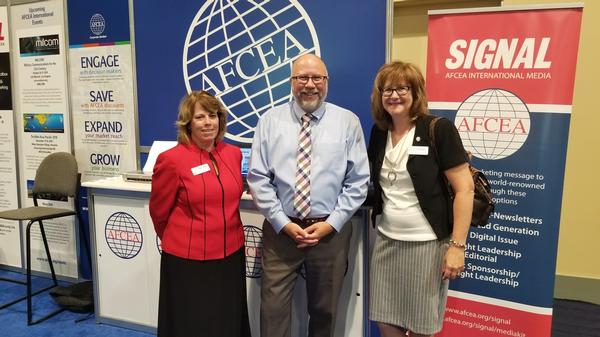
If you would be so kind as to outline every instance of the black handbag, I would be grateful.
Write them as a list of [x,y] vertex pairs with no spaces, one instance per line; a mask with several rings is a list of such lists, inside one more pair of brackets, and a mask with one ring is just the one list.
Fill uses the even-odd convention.
[[[487,224],[489,217],[495,208],[491,187],[486,177],[482,171],[473,167],[469,161],[469,167],[474,183],[474,191],[473,208],[471,222],[471,226],[477,227],[484,226]],[[441,117],[435,117],[430,121],[429,128],[429,135],[434,152],[436,160],[439,163],[437,148],[435,138],[435,125],[440,118]],[[443,181],[446,185],[452,201],[454,200],[454,193],[451,186],[442,172],[440,172]],[[470,161],[471,155],[468,151],[467,153],[466,153]]]

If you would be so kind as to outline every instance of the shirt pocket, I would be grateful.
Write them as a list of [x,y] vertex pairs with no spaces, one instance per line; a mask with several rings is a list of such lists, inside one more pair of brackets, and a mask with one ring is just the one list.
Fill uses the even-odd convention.
[[346,157],[346,148],[345,143],[339,142],[324,142],[320,143],[314,144],[312,149],[313,159],[318,165],[328,166],[333,169],[340,166],[345,167]]

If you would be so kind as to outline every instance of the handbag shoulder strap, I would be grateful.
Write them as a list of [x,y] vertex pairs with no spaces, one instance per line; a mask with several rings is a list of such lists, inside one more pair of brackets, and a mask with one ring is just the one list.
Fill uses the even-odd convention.
[[436,123],[442,118],[437,116],[431,119],[428,126],[430,142],[433,149],[434,154],[436,161],[439,165],[439,159],[437,147],[436,145],[435,130]]
[[[435,134],[435,126],[437,122],[442,118],[437,116],[431,119],[428,127],[429,131],[429,135],[431,146],[433,149],[434,156],[438,166],[440,165],[438,152],[436,143]],[[440,179],[441,177],[442,186],[445,186],[449,196],[453,198],[454,194],[452,189],[444,173],[440,169],[439,174]]]

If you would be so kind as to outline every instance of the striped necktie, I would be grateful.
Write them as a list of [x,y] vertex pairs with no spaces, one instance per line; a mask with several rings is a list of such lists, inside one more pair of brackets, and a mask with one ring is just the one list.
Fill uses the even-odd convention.
[[304,219],[310,214],[310,182],[311,160],[311,129],[310,122],[313,118],[312,114],[309,113],[302,116],[303,123],[299,135],[298,142],[299,144],[297,156],[297,161],[296,188],[294,198],[294,208],[300,218]]

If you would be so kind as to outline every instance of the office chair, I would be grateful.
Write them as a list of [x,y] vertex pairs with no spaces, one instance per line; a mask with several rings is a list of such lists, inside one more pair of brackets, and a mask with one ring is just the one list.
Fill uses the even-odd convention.
[[[0,309],[8,307],[27,298],[27,319],[28,325],[37,324],[65,310],[61,308],[51,312],[37,320],[33,320],[32,303],[32,297],[43,292],[58,286],[57,280],[42,220],[54,219],[67,216],[76,215],[80,227],[79,231],[88,256],[91,267],[91,257],[88,243],[85,237],[82,226],[83,222],[80,212],[79,202],[80,176],[75,158],[72,154],[64,152],[57,152],[49,155],[43,160],[37,170],[32,192],[34,206],[0,212],[0,218],[12,220],[27,221],[26,231],[27,277],[26,281],[4,278],[0,280],[26,285],[27,289],[26,295],[1,305]],[[31,266],[31,227],[36,222],[38,223],[51,273],[53,284],[32,293]],[[57,208],[38,206],[38,199],[42,198],[56,200],[68,200],[68,196],[74,198],[74,209]]]

